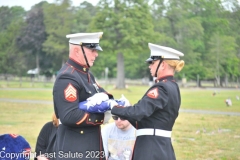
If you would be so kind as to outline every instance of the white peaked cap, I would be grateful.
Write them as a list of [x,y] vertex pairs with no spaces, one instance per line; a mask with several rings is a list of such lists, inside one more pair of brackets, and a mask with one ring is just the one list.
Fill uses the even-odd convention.
[[69,43],[75,44],[79,44],[78,45],[82,43],[99,43],[99,41],[103,34],[103,32],[96,32],[94,33],[79,33],[66,35],[66,38],[70,38],[69,41]]
[[180,59],[180,56],[184,56],[185,55],[181,52],[171,48],[157,45],[156,44],[148,43],[148,45],[151,51],[150,56],[162,56],[163,59]]

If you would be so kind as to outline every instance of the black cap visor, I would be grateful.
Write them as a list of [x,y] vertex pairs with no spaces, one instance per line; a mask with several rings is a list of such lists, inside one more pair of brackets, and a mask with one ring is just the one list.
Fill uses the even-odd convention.
[[103,51],[99,44],[97,43],[83,43],[82,46],[84,46],[90,49],[94,49],[99,51]]
[[162,59],[162,57],[160,56],[152,56],[145,61],[145,62],[149,64],[152,64],[152,62],[158,60]]
[[153,59],[152,58],[148,58],[145,62],[149,64],[152,64]]

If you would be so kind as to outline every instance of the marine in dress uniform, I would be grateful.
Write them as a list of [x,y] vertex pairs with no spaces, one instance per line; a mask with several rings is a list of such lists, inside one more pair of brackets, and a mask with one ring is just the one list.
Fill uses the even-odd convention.
[[70,50],[69,58],[65,65],[60,70],[56,78],[53,90],[54,108],[56,115],[60,120],[60,124],[58,128],[56,140],[56,160],[63,160],[75,159],[88,160],[105,160],[100,127],[104,119],[104,113],[89,113],[79,109],[79,103],[88,99],[97,93],[108,94],[108,99],[113,97],[97,84],[93,75],[89,70],[98,54],[97,51],[103,51],[99,44],[99,40],[103,33],[101,32],[96,33],[80,33],[67,35],[67,38],[70,38],[69,42]]
[[181,102],[181,98],[179,88],[173,77],[175,71],[180,71],[184,65],[184,61],[180,60],[179,56],[183,56],[184,54],[174,49],[149,43],[149,47],[151,51],[150,57],[145,61],[149,63],[149,68],[152,76],[156,77],[156,83],[148,89],[141,99],[137,103],[132,106],[126,107],[125,108],[118,106],[112,107],[111,113],[118,116],[128,120],[136,127],[136,135],[137,137],[134,149],[133,160],[175,160],[175,155],[173,147],[171,141],[171,132],[176,119],[177,118]]

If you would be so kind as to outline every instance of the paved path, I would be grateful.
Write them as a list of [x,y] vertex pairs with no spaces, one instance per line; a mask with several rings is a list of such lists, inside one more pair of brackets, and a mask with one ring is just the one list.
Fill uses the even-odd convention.
[[215,111],[205,110],[201,110],[187,109],[180,109],[180,112],[194,113],[205,114],[211,114],[224,115],[239,116],[240,116],[240,112],[229,112]]
[[52,104],[54,103],[50,101],[38,100],[28,100],[14,99],[4,98],[0,98],[0,101],[3,102],[9,102],[24,103],[28,103],[43,104]]
[[[190,113],[207,114],[225,115],[238,116],[240,116],[240,112],[224,112],[218,111],[202,110],[186,109],[180,109],[180,112]],[[23,103],[27,103],[44,104],[53,104],[53,102],[51,101],[35,100],[28,100],[12,99],[4,98],[0,98],[0,101],[3,102],[10,102]]]

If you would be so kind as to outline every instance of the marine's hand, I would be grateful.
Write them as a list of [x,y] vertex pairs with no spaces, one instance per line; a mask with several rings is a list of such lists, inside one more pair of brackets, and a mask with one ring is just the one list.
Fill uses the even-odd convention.
[[119,102],[123,103],[123,105],[124,107],[129,106],[130,106],[130,103],[128,99],[122,94],[121,98],[118,100]]
[[108,95],[104,93],[97,93],[95,94],[91,97],[88,98],[87,101],[91,101],[92,106],[93,105],[97,105],[101,104],[102,101],[105,101],[109,99]]
[[118,104],[115,100],[108,100],[109,105],[111,109],[115,106],[119,105]]

